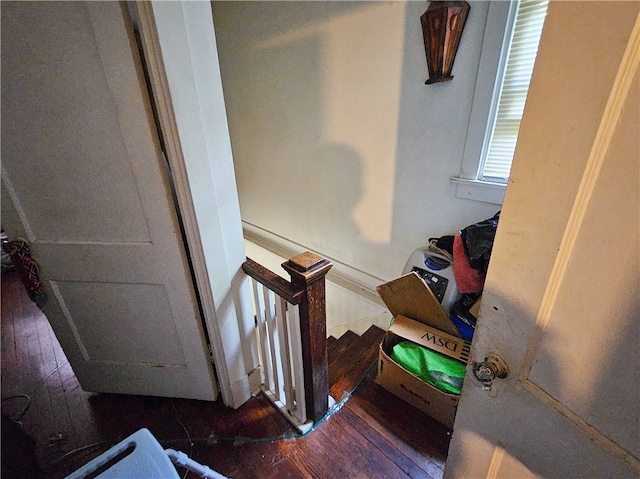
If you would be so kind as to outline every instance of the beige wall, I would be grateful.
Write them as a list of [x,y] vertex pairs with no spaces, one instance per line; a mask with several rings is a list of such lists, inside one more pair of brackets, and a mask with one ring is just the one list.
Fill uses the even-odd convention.
[[427,70],[419,18],[428,2],[213,2],[213,12],[243,220],[379,278],[389,279],[399,274],[409,254],[432,236],[451,234],[469,224],[493,215],[501,207],[457,198],[449,178],[459,172],[466,137],[488,7],[486,2],[473,2],[453,71],[453,82],[426,86]]

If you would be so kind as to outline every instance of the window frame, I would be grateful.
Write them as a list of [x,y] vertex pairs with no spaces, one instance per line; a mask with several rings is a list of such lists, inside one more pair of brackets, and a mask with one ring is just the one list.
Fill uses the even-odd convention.
[[480,179],[482,174],[481,169],[488,145],[486,138],[490,135],[499,99],[493,92],[499,91],[506,66],[507,58],[520,1],[496,1],[490,2],[479,62],[478,72],[460,172],[458,176],[451,178],[452,182],[456,184],[456,197],[502,205],[506,188],[506,183],[488,181]]

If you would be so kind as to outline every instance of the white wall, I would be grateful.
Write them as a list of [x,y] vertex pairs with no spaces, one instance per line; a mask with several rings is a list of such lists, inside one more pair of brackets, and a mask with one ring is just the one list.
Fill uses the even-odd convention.
[[428,2],[213,2],[213,12],[243,221],[386,281],[399,274],[410,252],[426,244],[429,237],[454,233],[465,226],[493,215],[500,206],[456,198],[450,178],[460,172],[488,7],[487,2],[473,2],[453,70],[454,81],[426,86],[427,70],[419,16],[425,11]]

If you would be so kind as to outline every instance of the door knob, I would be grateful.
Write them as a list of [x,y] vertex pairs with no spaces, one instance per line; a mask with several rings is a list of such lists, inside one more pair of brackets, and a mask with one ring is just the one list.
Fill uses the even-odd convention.
[[503,358],[496,353],[490,352],[483,362],[471,362],[473,376],[481,383],[483,389],[491,392],[493,380],[496,378],[506,378],[509,372],[509,368]]

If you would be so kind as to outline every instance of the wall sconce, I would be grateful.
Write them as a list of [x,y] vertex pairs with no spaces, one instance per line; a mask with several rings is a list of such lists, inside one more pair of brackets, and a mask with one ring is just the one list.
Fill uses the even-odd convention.
[[422,28],[429,75],[429,79],[424,83],[429,84],[448,81],[452,80],[451,72],[465,23],[471,6],[465,1],[431,1],[425,13],[420,17]]

